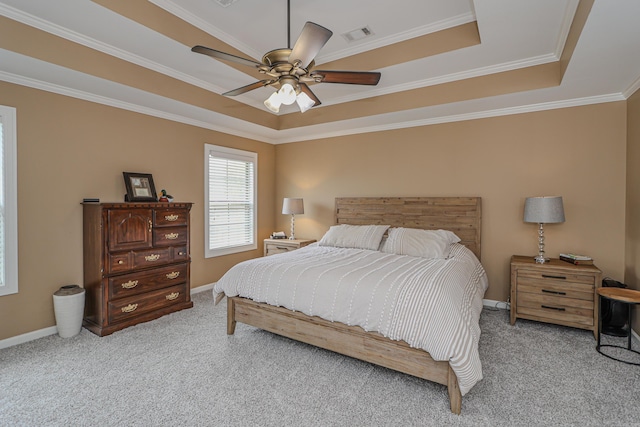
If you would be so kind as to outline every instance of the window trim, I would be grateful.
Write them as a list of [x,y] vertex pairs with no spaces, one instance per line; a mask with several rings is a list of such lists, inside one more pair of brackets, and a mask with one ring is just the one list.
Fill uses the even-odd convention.
[[4,267],[5,281],[4,285],[0,285],[0,296],[18,293],[18,227],[17,204],[17,141],[16,108],[0,105],[0,120],[2,124],[2,139],[0,143],[4,145],[3,166],[1,171],[4,175],[4,179],[5,211],[4,215],[5,227]]
[[[258,188],[257,184],[258,178],[258,153],[205,143],[204,150],[204,232],[204,254],[205,258],[209,258],[248,251],[257,249],[258,210],[258,206],[257,202],[258,198]],[[217,249],[209,249],[209,231],[210,227],[209,218],[209,156],[212,152],[224,158],[248,161],[252,162],[254,166],[253,195],[253,243],[240,246],[228,247]]]

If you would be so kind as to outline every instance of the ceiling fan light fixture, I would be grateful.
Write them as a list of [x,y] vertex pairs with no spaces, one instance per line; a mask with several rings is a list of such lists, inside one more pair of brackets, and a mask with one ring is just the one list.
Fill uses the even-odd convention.
[[281,97],[280,98],[279,92],[273,92],[271,96],[268,99],[264,101],[264,105],[271,111],[275,113],[278,113],[281,105],[282,104]]
[[296,100],[296,91],[293,85],[289,83],[284,83],[278,92],[280,98],[281,104],[289,105],[293,104]]
[[301,113],[303,113],[307,111],[315,105],[315,101],[310,98],[306,93],[302,92],[299,92],[301,93],[297,96],[296,101],[300,109]]

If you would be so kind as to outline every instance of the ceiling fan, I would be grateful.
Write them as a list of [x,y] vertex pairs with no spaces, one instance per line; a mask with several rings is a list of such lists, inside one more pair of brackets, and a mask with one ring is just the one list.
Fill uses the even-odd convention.
[[313,70],[315,57],[333,34],[330,30],[312,22],[306,22],[301,33],[294,46],[290,48],[290,0],[287,0],[288,42],[288,48],[275,49],[266,53],[263,57],[261,62],[241,57],[199,45],[192,47],[192,51],[219,59],[237,63],[255,68],[261,73],[265,74],[268,78],[221,94],[227,96],[236,96],[261,87],[270,86],[278,88],[264,103],[267,108],[274,113],[278,113],[281,104],[290,105],[296,101],[302,113],[314,106],[321,105],[320,101],[312,91],[307,83],[333,83],[367,85],[377,85],[382,74],[377,72],[342,71],[326,70]]

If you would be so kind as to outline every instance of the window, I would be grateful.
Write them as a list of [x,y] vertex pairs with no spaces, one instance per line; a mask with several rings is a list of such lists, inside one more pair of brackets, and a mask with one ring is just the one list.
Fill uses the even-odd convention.
[[16,112],[15,108],[0,106],[0,295],[13,294],[18,292],[17,225],[17,163]]
[[257,249],[256,178],[257,174],[257,154],[245,151],[212,145],[205,143],[205,258]]

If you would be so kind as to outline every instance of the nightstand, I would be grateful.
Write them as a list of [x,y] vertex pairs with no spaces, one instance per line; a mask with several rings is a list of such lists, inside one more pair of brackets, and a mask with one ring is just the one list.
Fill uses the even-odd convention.
[[590,330],[597,338],[598,320],[598,309],[596,289],[601,286],[602,272],[594,265],[576,265],[557,259],[552,259],[548,262],[543,264],[537,264],[532,256],[520,256],[514,255],[511,259],[511,275],[510,320],[512,325],[520,318]]
[[317,241],[315,240],[309,239],[264,239],[264,256],[268,256],[276,254],[295,250],[301,248]]

